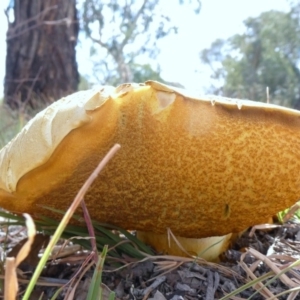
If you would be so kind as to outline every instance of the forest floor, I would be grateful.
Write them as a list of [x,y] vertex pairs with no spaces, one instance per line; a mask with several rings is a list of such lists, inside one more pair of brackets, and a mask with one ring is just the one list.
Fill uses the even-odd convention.
[[[115,292],[115,299],[152,300],[164,300],[231,299],[300,299],[300,272],[297,265],[297,261],[300,257],[300,224],[290,222],[270,230],[260,229],[245,232],[224,254],[220,263],[210,263],[200,259],[187,258],[156,254],[142,260],[138,260],[124,255],[121,268],[117,268],[115,263],[110,262],[109,253],[102,272],[102,299],[108,299],[111,291]],[[92,253],[70,243],[64,249],[65,253],[58,258],[49,260],[35,289],[30,299],[51,299],[58,289],[63,288],[56,299],[77,299],[82,300],[87,299],[87,295],[93,275],[94,267],[89,270],[82,275],[86,260]],[[19,272],[20,294],[20,299],[32,275],[33,268],[30,262],[21,267]],[[10,231],[10,243],[5,245],[6,250],[10,248],[23,238],[21,227],[14,226]],[[286,270],[293,262],[295,264],[290,270]],[[280,270],[285,270],[283,274],[279,274]],[[73,294],[73,298],[69,294],[71,290]],[[8,235],[2,233],[3,238]],[[235,294],[230,296],[230,292]]]

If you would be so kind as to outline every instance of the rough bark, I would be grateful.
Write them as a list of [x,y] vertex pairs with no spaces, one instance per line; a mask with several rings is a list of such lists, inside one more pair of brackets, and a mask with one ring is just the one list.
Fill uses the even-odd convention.
[[14,110],[29,104],[31,108],[39,107],[41,102],[45,103],[49,103],[77,90],[79,80],[79,76],[77,68],[75,47],[77,42],[79,27],[76,8],[76,0],[14,0],[14,21],[9,23],[9,27],[7,33],[7,44],[6,73],[4,87],[5,102]]

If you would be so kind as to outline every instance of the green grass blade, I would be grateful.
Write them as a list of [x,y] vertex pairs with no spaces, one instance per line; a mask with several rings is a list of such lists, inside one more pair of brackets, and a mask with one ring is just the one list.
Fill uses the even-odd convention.
[[107,245],[103,248],[102,254],[98,256],[100,257],[99,258],[95,269],[94,272],[90,286],[87,298],[87,300],[91,300],[102,299],[102,290],[101,286],[102,280],[102,274],[105,258],[106,257],[108,248]]
[[111,291],[109,295],[108,300],[115,300],[116,294],[115,292]]

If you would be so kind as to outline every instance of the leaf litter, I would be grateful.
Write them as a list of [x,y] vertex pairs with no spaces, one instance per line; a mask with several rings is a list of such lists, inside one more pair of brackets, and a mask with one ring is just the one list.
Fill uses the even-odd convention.
[[[222,263],[210,263],[200,259],[177,257],[159,254],[151,255],[145,255],[145,259],[139,259],[122,254],[118,258],[111,256],[109,251],[102,272],[102,299],[109,299],[109,293],[113,290],[116,299],[132,299],[136,300],[145,299],[177,300],[212,299],[299,299],[300,281],[300,271],[298,261],[300,254],[300,224],[290,222],[271,229],[256,229],[254,233],[249,230],[242,235],[223,255]],[[43,271],[31,299],[50,299],[61,288],[60,292],[56,299],[86,299],[95,266],[94,252],[76,244],[77,238],[67,240],[61,240]],[[36,265],[37,249],[48,241],[44,235],[38,234],[38,244],[29,255],[25,264],[18,267],[19,294],[21,299],[22,293],[31,277],[33,269]],[[18,233],[21,241],[9,251],[10,255],[24,244],[23,234]],[[14,245],[17,238],[15,235],[5,247],[11,249],[10,244]],[[42,293],[44,298],[39,298]]]

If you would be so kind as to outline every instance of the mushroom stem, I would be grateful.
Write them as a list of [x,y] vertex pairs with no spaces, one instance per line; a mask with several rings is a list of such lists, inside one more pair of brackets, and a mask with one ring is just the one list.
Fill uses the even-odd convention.
[[219,257],[224,251],[228,249],[231,239],[232,235],[231,233],[223,236],[217,236],[202,238],[187,238],[175,236],[174,238],[167,233],[163,234],[158,234],[151,232],[137,231],[137,236],[140,240],[149,245],[153,247],[156,251],[171,255],[182,256],[195,256],[200,257],[208,261],[215,262],[219,262]]

